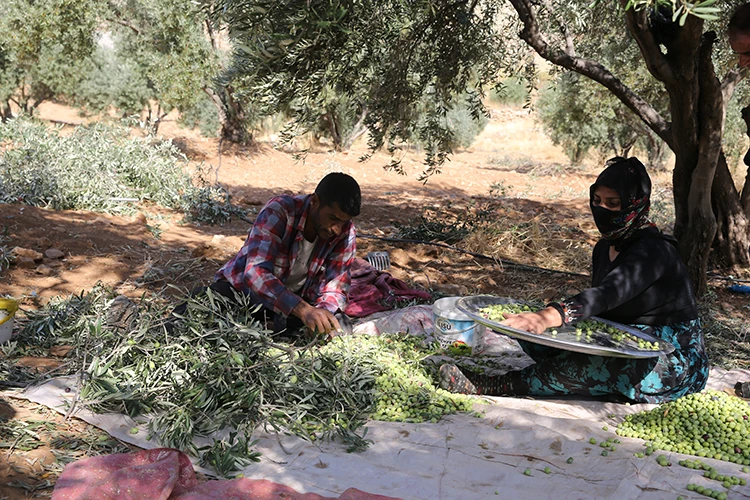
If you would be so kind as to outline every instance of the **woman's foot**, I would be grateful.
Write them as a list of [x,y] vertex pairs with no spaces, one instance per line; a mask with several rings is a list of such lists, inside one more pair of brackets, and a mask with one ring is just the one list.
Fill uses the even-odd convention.
[[440,386],[444,389],[454,393],[469,394],[477,394],[477,390],[473,383],[464,375],[456,365],[452,364],[444,364],[439,368],[440,380]]

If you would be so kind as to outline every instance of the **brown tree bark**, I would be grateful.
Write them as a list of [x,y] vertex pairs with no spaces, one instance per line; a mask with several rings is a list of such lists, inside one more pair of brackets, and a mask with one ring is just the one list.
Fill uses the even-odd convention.
[[233,90],[229,85],[217,93],[214,89],[208,88],[203,89],[211,99],[217,109],[221,126],[220,137],[231,142],[241,144],[250,144],[254,141],[252,135],[248,128],[245,112],[241,103],[234,99],[233,94]]
[[0,110],[0,121],[5,122],[13,117],[12,111],[9,103],[8,102],[4,102],[2,103],[2,107]]
[[341,124],[341,116],[334,110],[329,110],[321,116],[329,135],[333,141],[334,147],[336,151],[345,151],[349,149],[358,138],[368,131],[364,121],[367,115],[367,111],[365,107],[360,113],[356,123],[347,131]]
[[[673,181],[688,189],[687,203],[688,215],[688,226],[683,228],[681,242],[682,255],[698,294],[702,295],[707,289],[707,267],[709,254],[717,232],[718,225],[712,206],[712,187],[722,149],[721,143],[724,121],[723,106],[717,105],[723,102],[722,85],[714,73],[711,55],[716,36],[714,32],[707,32],[700,37],[698,56],[695,60],[694,75],[697,84],[692,87],[695,95],[688,109],[696,126],[697,139],[696,146],[697,158],[689,178],[679,178],[676,167]],[[678,129],[674,126],[673,130],[676,134]]]
[[368,114],[367,108],[363,108],[360,113],[359,117],[356,124],[352,128],[349,132],[342,146],[344,150],[348,150],[353,144],[357,139],[366,133],[368,129],[365,124],[365,120]]
[[333,142],[334,148],[337,151],[341,151],[343,148],[339,122],[338,116],[336,115],[335,111],[328,111],[321,116],[324,123]]
[[652,134],[646,134],[646,141],[648,142],[649,146],[647,150],[648,160],[649,165],[653,168],[660,171],[666,171],[667,169],[665,162],[665,157],[667,150],[664,142],[655,138]]
[[[745,155],[743,159],[744,164],[749,167],[747,172],[740,199],[745,215],[750,218],[750,149]],[[746,106],[740,111],[747,128],[746,133],[750,138],[750,106]]]
[[731,175],[724,155],[722,153],[718,163],[712,189],[712,199],[717,222],[716,248],[715,248],[717,264],[730,269],[736,269],[750,266],[750,222],[740,202],[740,198]]

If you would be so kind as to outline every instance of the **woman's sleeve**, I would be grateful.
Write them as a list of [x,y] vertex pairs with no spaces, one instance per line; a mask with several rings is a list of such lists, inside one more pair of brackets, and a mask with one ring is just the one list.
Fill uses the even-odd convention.
[[549,304],[560,312],[565,324],[582,320],[610,310],[636,297],[664,275],[670,259],[674,257],[667,247],[669,243],[663,240],[643,239],[635,243],[619,256],[620,263],[606,275],[598,285],[587,289],[582,292],[559,303]]

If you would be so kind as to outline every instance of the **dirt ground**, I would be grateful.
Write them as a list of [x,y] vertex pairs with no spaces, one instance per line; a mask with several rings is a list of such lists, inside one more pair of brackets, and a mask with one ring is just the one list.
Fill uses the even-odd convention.
[[[486,129],[471,148],[454,155],[441,174],[430,178],[426,184],[416,180],[423,169],[419,152],[407,152],[402,161],[407,176],[383,169],[389,158],[383,153],[364,163],[358,160],[366,148],[362,143],[349,152],[333,152],[318,144],[303,162],[294,160],[290,153],[273,149],[267,138],[252,148],[225,147],[219,157],[217,139],[207,139],[168,120],[159,132],[174,141],[191,160],[211,165],[219,182],[228,189],[235,204],[247,210],[250,219],[272,195],[284,193],[309,193],[327,172],[344,171],[354,176],[363,188],[363,209],[356,222],[359,235],[394,236],[397,223],[405,224],[429,209],[460,216],[478,204],[494,203],[496,216],[517,217],[544,215],[556,218],[559,225],[570,219],[582,230],[586,245],[593,241],[593,223],[580,216],[586,209],[586,192],[597,172],[590,167],[570,166],[565,156],[543,136],[525,110],[497,109]],[[222,226],[182,224],[182,215],[155,207],[140,207],[136,216],[126,217],[82,211],[55,211],[20,205],[4,205],[0,217],[11,246],[19,246],[43,253],[52,247],[65,253],[61,259],[46,259],[27,268],[13,268],[3,276],[2,290],[29,303],[87,290],[98,280],[119,286],[122,293],[140,295],[144,289],[153,290],[168,283],[180,286],[206,279],[241,247],[250,224],[237,218]],[[437,251],[433,247],[417,246],[405,252],[422,261],[444,254],[446,262],[462,261],[457,253]],[[68,122],[80,121],[74,111],[54,104],[41,109],[41,117]],[[394,253],[395,275],[413,279],[424,270],[421,265],[411,269],[408,260]],[[364,238],[357,239],[361,255],[374,249],[393,250],[393,244]],[[465,281],[432,274],[430,283],[449,284]],[[485,262],[482,266],[489,273],[503,273]],[[493,187],[505,197],[490,196]],[[473,293],[479,284],[466,284]]]
[[[588,188],[598,173],[598,163],[593,160],[580,166],[571,166],[566,156],[545,137],[526,110],[496,109],[485,130],[470,149],[454,154],[442,173],[423,183],[416,180],[423,168],[419,151],[405,152],[402,163],[407,175],[385,170],[389,157],[379,153],[365,163],[358,161],[366,146],[358,143],[350,152],[334,152],[317,143],[303,162],[293,160],[291,152],[273,149],[272,138],[262,137],[254,147],[225,146],[219,155],[218,140],[204,138],[167,120],[159,132],[174,141],[192,162],[210,164],[218,181],[230,191],[233,203],[246,210],[251,220],[270,196],[283,193],[309,193],[326,173],[339,170],[356,177],[363,190],[362,214],[356,219],[359,257],[373,250],[387,250],[391,253],[393,275],[414,285],[445,294],[467,295],[480,293],[546,299],[570,294],[586,285],[587,277],[519,269],[503,263],[432,245],[396,243],[366,237],[391,237],[397,235],[397,226],[407,224],[428,211],[461,220],[486,208],[485,217],[501,219],[516,231],[538,231],[534,249],[527,239],[499,240],[497,245],[475,240],[457,244],[461,247],[527,264],[585,273],[596,231],[588,213]],[[10,244],[43,253],[56,248],[62,255],[11,268],[0,276],[0,293],[19,298],[23,309],[36,308],[55,296],[79,293],[101,281],[132,297],[155,293],[174,294],[170,284],[184,290],[209,281],[213,273],[241,247],[250,224],[236,218],[221,227],[183,223],[181,214],[157,207],[140,206],[136,215],[127,217],[80,211],[56,211],[20,205],[0,205],[0,231],[5,231]],[[61,468],[57,456],[111,451],[127,449],[89,426],[11,397],[13,391],[0,392],[0,415],[12,422],[50,422],[50,427],[34,427],[45,443],[34,450],[24,451],[16,445],[0,449],[0,498],[47,497]],[[728,314],[745,314],[750,304],[747,296],[727,294],[717,287],[718,299]],[[40,110],[43,118],[65,122],[81,122],[75,111],[52,103]],[[53,356],[45,360],[26,360],[44,372],[62,362]],[[83,436],[76,447],[60,448],[59,436]],[[668,173],[654,175],[655,184],[668,183]],[[569,260],[550,260],[547,256],[565,253]]]

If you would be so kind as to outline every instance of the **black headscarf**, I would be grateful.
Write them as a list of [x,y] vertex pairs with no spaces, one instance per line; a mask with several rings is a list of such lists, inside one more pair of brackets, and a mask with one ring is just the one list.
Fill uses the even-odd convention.
[[[646,228],[652,228],[660,233],[656,227],[648,218],[650,207],[651,181],[643,164],[635,157],[627,158],[617,157],[607,161],[607,166],[590,188],[590,207],[597,227],[604,238],[613,242],[618,251],[623,243],[629,240],[640,230]],[[604,186],[614,190],[619,195],[621,202],[620,210],[613,211],[593,204],[595,189],[599,186]]]

